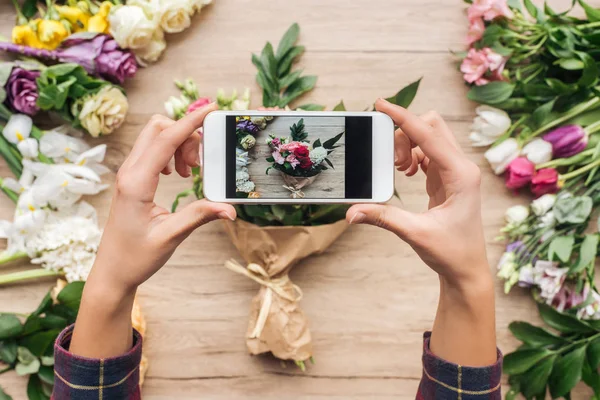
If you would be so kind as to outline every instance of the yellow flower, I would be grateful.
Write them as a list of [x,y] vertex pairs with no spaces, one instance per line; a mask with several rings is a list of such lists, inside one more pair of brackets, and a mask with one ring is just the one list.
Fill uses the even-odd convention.
[[88,28],[88,32],[103,33],[108,33],[109,28],[108,15],[112,6],[112,3],[105,1],[101,5],[97,14],[96,14],[89,19]]
[[85,31],[87,30],[88,22],[90,18],[90,15],[79,8],[75,7],[55,5],[55,8],[59,14],[61,18],[66,20],[70,22],[73,28],[73,32]]
[[23,45],[36,48],[44,48],[43,44],[39,40],[36,33],[30,25],[20,25],[14,27],[12,31],[12,42],[19,45]]
[[58,47],[61,43],[69,34],[69,33],[65,27],[61,22],[53,20],[40,20],[37,25],[37,29],[38,37],[44,48],[52,50]]

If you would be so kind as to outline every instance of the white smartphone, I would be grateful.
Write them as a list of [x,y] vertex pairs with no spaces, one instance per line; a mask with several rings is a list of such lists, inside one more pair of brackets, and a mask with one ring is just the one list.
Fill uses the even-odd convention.
[[220,111],[210,113],[205,119],[203,130],[203,188],[205,197],[214,202],[245,203],[378,203],[388,201],[394,194],[394,124],[390,117],[378,112]]

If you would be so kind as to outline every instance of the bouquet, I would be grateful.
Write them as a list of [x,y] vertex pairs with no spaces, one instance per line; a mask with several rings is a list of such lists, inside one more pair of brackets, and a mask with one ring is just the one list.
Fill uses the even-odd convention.
[[290,138],[284,137],[270,137],[267,142],[273,151],[271,156],[267,158],[267,161],[272,162],[272,166],[267,169],[266,174],[271,168],[280,171],[286,184],[285,188],[291,191],[291,198],[303,198],[304,194],[301,189],[311,184],[321,172],[328,169],[323,163],[327,163],[329,167],[334,168],[332,162],[326,157],[333,152],[336,146],[335,145],[345,132],[339,134],[321,144],[319,138],[311,145],[307,138],[309,134],[305,131],[304,120],[300,119],[297,123],[293,124],[290,128]]
[[[308,320],[299,305],[302,295],[302,290],[289,279],[289,271],[304,258],[323,252],[344,232],[348,225],[345,221],[346,205],[306,205],[240,205],[236,206],[238,218],[235,222],[225,222],[226,232],[240,253],[247,266],[230,259],[225,263],[226,267],[257,282],[261,287],[251,304],[250,319],[246,336],[247,348],[251,354],[271,353],[280,360],[291,360],[304,371],[308,360],[312,361],[312,342]],[[315,86],[317,78],[313,76],[302,76],[300,71],[293,71],[293,65],[305,48],[296,44],[299,34],[299,25],[293,24],[283,36],[275,51],[268,41],[260,55],[252,55],[252,62],[257,68],[257,82],[263,90],[263,106],[284,108]],[[322,163],[342,136],[343,132],[321,144],[316,141],[312,144],[313,156],[320,156],[312,160],[303,121],[299,120],[291,127],[291,139],[287,144],[296,143],[298,155],[310,169],[294,168],[290,171],[273,156],[274,169],[283,169],[296,175],[290,176],[297,179],[313,178],[327,167]],[[236,164],[238,168],[236,179],[246,182],[244,188],[238,187],[238,192],[248,190],[248,197],[256,197],[250,177],[239,173],[249,163],[248,150],[252,148],[254,136],[272,122],[267,119],[240,118],[237,125],[238,146]],[[200,97],[197,88],[191,80],[175,83],[181,92],[181,97],[171,97],[165,105],[168,114],[179,119],[186,113],[211,102],[208,97]],[[221,89],[217,95],[217,102],[220,109],[244,111],[249,108],[249,90],[240,99],[236,91],[229,97]],[[387,100],[407,108],[416,95],[420,80],[409,85]],[[199,167],[193,170],[193,187],[176,196],[173,209],[177,207],[181,199],[191,195],[202,199],[202,181]],[[304,104],[295,108],[305,110],[324,110],[324,106],[316,104]],[[268,138],[274,153],[277,146],[282,152],[282,138]],[[344,105],[341,101],[333,111],[345,111]]]
[[[146,66],[157,61],[166,48],[165,33],[179,33],[191,26],[191,18],[213,0],[172,0],[168,1],[138,0],[121,1],[117,0],[86,0],[82,1],[68,0],[61,4],[56,0],[47,0],[45,9],[37,6],[37,0],[25,0],[22,5],[16,0],[12,0],[17,13],[17,23],[12,32],[12,42],[17,45],[50,51],[35,53],[31,50],[25,50],[36,57],[56,59],[64,55],[64,51],[56,52],[57,48],[67,45],[66,40],[71,40],[70,35],[77,34],[79,38],[87,38],[105,34],[110,35],[121,49],[131,49],[140,65]],[[91,59],[93,50],[85,49],[84,58]],[[108,52],[113,50],[115,46],[111,44],[103,51]],[[17,48],[10,51],[19,51]],[[74,56],[68,53],[67,57]]]
[[60,64],[48,67],[35,63],[5,62],[0,64],[0,68],[3,72],[0,81],[0,98],[8,108],[16,112],[32,116],[42,111],[49,111],[57,114],[77,128],[83,128],[93,137],[110,134],[124,122],[129,107],[127,99],[122,88],[100,79],[93,78],[79,65],[74,63]]
[[478,106],[470,137],[474,146],[491,146],[484,154],[496,174],[504,174],[507,188],[515,192],[528,189],[535,198],[529,206],[515,206],[508,210],[501,238],[510,242],[498,265],[498,276],[505,281],[506,294],[515,285],[528,288],[538,303],[541,317],[553,331],[523,322],[513,322],[509,327],[515,336],[523,342],[523,346],[505,357],[505,372],[510,374],[510,399],[520,392],[527,398],[544,398],[548,389],[553,398],[566,397],[581,379],[594,390],[596,397],[600,396],[599,347],[600,294],[594,282],[595,264],[598,251],[598,226],[589,222],[600,201],[600,139],[596,134],[600,129],[600,115],[598,37],[600,33],[600,12],[582,0],[577,0],[588,17],[580,20],[569,15],[569,10],[558,13],[547,4],[541,10],[530,1],[489,1],[473,0],[468,11],[470,26],[467,42],[470,47],[463,57],[460,69],[466,82],[471,86],[468,97],[485,105]]

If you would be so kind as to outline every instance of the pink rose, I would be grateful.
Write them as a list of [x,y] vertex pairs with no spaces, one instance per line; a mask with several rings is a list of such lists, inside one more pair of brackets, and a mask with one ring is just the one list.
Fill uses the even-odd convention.
[[281,145],[280,150],[282,151],[295,152],[296,149],[303,146],[302,143],[296,141],[292,141],[292,142],[285,144]]
[[272,154],[273,157],[276,163],[280,165],[283,165],[285,161],[284,157],[283,157],[279,151],[274,151]]
[[204,98],[200,98],[189,105],[186,112],[188,114],[209,104],[211,103],[211,100],[207,97],[202,97]]
[[485,25],[483,19],[480,17],[471,21],[469,29],[466,40],[468,46],[471,46],[482,38],[485,30]]
[[482,18],[487,21],[491,21],[499,17],[513,18],[513,14],[508,5],[506,0],[474,0],[468,11],[468,17],[471,22],[478,18]]

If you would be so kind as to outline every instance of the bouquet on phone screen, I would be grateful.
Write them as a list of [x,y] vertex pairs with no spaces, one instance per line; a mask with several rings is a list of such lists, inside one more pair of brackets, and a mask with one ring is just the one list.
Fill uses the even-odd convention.
[[323,143],[318,138],[311,146],[304,124],[304,119],[301,119],[290,127],[290,137],[276,137],[272,135],[267,139],[267,143],[273,151],[266,161],[273,163],[266,171],[267,175],[271,169],[280,171],[285,183],[284,187],[291,191],[290,198],[303,198],[304,194],[301,189],[311,184],[322,171],[327,170],[328,166],[334,168],[332,162],[327,158],[336,148],[336,144],[345,132],[339,134]]

